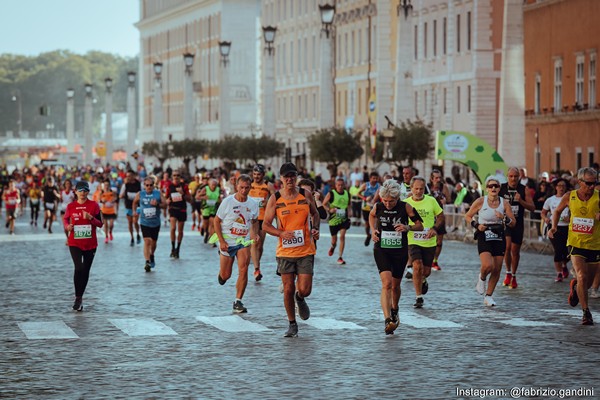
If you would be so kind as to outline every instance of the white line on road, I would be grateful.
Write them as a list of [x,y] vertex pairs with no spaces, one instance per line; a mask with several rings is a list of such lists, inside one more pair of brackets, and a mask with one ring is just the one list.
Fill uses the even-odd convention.
[[498,320],[497,322],[507,325],[515,326],[520,327],[527,327],[548,326],[561,326],[561,324],[545,322],[543,321],[538,321],[528,320],[521,318],[513,318],[508,320]]
[[323,330],[336,330],[341,329],[350,330],[367,329],[352,322],[343,321],[334,319],[314,317],[302,322],[315,328]]
[[411,313],[404,313],[400,312],[400,325],[408,325],[417,328],[459,328],[463,326],[459,324],[448,320],[437,320],[429,318],[424,316]]
[[44,321],[46,322],[37,321],[35,322],[19,322],[18,325],[28,339],[79,339],[78,335],[62,321]]
[[220,330],[227,332],[260,332],[271,331],[270,329],[264,326],[244,319],[238,316],[232,316],[216,317],[197,316],[196,319],[205,324],[210,325]]
[[545,309],[541,311],[552,313],[552,314],[565,315],[570,316],[576,318],[581,318],[582,314],[582,312],[580,308],[575,308],[577,309]]
[[175,331],[161,322],[156,321],[152,319],[137,319],[131,318],[129,319],[109,319],[110,322],[123,332],[130,336],[151,336],[174,335],[178,335]]

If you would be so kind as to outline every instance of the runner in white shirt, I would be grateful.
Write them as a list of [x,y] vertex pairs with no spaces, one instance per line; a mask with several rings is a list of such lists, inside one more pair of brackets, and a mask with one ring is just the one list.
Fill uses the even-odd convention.
[[[550,239],[554,249],[554,264],[557,275],[554,282],[561,282],[569,276],[569,271],[566,265],[569,259],[569,256],[567,247],[568,229],[570,217],[570,212],[567,206],[561,214],[554,237]],[[563,196],[569,190],[569,185],[567,181],[561,178],[553,182],[556,191],[556,195],[549,197],[544,203],[541,214],[542,219],[549,230],[551,226],[552,215],[560,203]]]

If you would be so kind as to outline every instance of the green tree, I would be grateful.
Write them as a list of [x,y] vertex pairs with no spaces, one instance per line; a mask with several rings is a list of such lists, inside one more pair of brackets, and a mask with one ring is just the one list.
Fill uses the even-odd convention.
[[164,162],[169,159],[173,157],[173,153],[174,147],[173,142],[157,142],[151,141],[149,142],[145,142],[142,147],[142,153],[148,156],[154,157],[158,160],[160,164],[160,168],[163,169]]
[[201,157],[208,151],[209,145],[208,141],[199,139],[184,139],[180,141],[172,141],[173,150],[172,155],[175,157],[180,157],[184,165],[188,175],[191,175],[189,165],[191,161],[196,159],[199,155]]
[[237,156],[242,165],[248,160],[252,161],[255,164],[262,160],[263,160],[281,155],[284,149],[284,144],[274,139],[264,136],[257,138],[253,135],[251,137],[241,138],[238,139],[236,144],[237,150]]
[[[392,163],[399,167],[403,165],[412,165],[416,161],[427,159],[429,158],[430,152],[434,150],[433,133],[431,124],[425,124],[421,119],[414,121],[408,120],[393,128],[393,138],[385,138],[380,132],[378,135],[376,151],[374,157],[374,161],[379,162],[384,160]],[[384,148],[389,149],[386,155]]]
[[332,128],[328,129],[321,129],[307,139],[311,152],[312,157],[314,160],[327,163],[332,176],[336,176],[337,168],[344,162],[352,162],[361,156],[364,152],[361,142],[361,133],[352,131],[349,133],[343,128]]

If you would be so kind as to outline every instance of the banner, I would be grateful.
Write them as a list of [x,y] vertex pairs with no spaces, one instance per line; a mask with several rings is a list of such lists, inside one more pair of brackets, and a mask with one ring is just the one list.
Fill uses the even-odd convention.
[[469,167],[476,175],[479,180],[482,184],[488,176],[493,175],[498,177],[502,182],[506,182],[506,177],[508,167],[502,158],[493,147],[483,140],[471,134],[465,132],[447,131],[436,131],[435,153],[437,159],[447,160],[459,162]]

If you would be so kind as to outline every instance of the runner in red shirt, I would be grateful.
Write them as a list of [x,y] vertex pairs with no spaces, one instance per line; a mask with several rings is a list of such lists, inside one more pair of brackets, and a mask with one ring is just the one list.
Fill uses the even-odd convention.
[[73,310],[78,311],[83,311],[82,298],[89,279],[90,271],[97,247],[97,243],[96,228],[101,228],[103,225],[101,217],[99,204],[87,198],[90,189],[88,183],[84,181],[79,181],[76,186],[76,190],[77,200],[68,205],[63,219],[64,225],[68,232],[68,242],[69,248],[74,264],[75,269],[74,273],[75,301],[73,306]]
[[6,210],[6,218],[7,216],[6,228],[10,228],[10,234],[14,236],[14,226],[16,215],[16,208],[21,202],[19,190],[16,187],[15,181],[11,180],[8,186],[5,190],[2,197],[5,204]]

